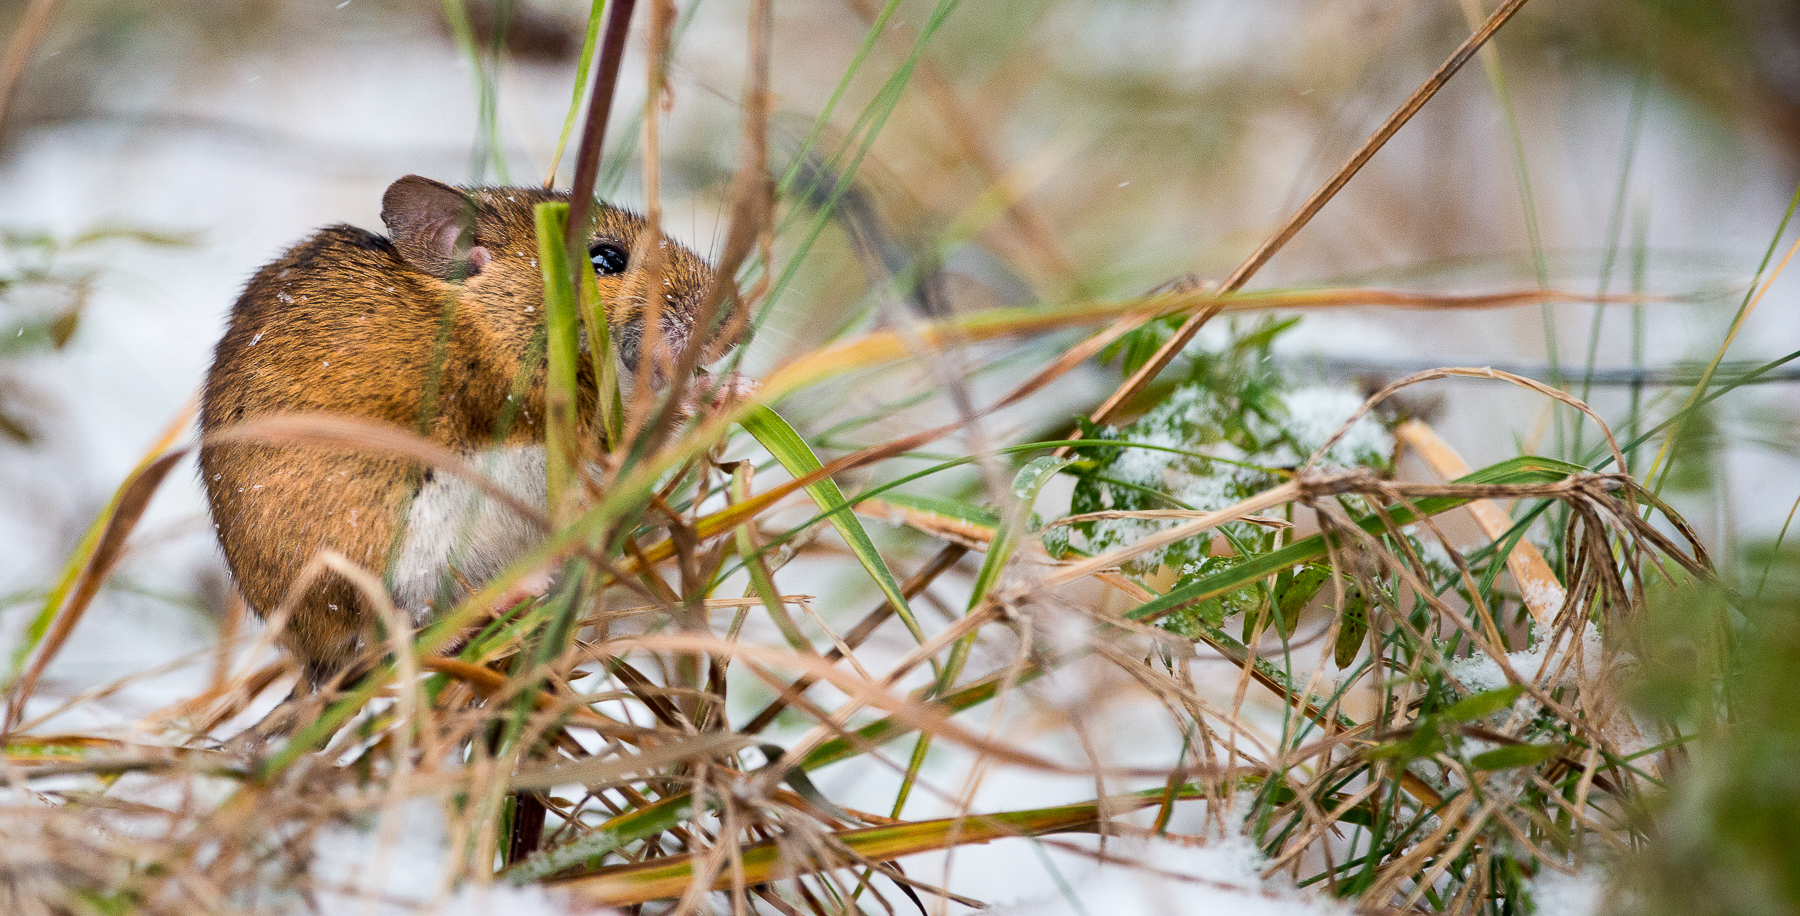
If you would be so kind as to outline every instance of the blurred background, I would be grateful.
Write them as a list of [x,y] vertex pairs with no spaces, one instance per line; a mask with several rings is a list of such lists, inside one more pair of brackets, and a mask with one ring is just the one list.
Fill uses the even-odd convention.
[[[319,226],[340,222],[378,229],[381,190],[407,172],[464,184],[540,184],[551,174],[588,12],[587,3],[364,0],[0,0],[12,84],[0,120],[0,645],[9,645],[38,608],[62,561],[126,474],[195,393],[227,310],[250,273]],[[1551,287],[1582,295],[1646,293],[1640,304],[1538,306],[1477,312],[1341,310],[1311,315],[1280,340],[1279,357],[1330,379],[1368,385],[1436,365],[1503,367],[1584,394],[1611,423],[1666,416],[1690,390],[1658,382],[1692,374],[1718,353],[1768,251],[1784,254],[1783,220],[1800,178],[1800,8],[1787,0],[1581,0],[1528,4],[1482,60],[1467,67],[1251,284],[1251,288],[1355,285],[1461,293]],[[906,0],[888,19],[827,120],[846,133],[916,52],[911,78],[876,136],[861,179],[896,235],[943,258],[953,309],[1137,296],[1182,276],[1222,280],[1487,14],[1477,0],[993,0],[956,4]],[[229,587],[191,470],[163,486],[124,566],[40,691],[54,696],[211,646]],[[739,0],[676,3],[671,93],[658,149],[665,230],[705,253],[721,245],[727,184],[737,161],[747,5]],[[1673,479],[1674,501],[1712,546],[1724,549],[1777,536],[1800,493],[1795,386],[1779,382],[1740,389],[1714,403]],[[751,376],[840,332],[887,319],[848,238],[830,230],[804,252],[799,227],[777,239],[775,271],[797,270],[744,359]],[[797,141],[831,103],[881,7],[872,0],[775,3],[775,148]],[[1583,459],[1598,439],[1537,397],[1499,384],[1449,380],[1414,390],[1410,404],[1477,466],[1527,451]],[[603,188],[616,203],[645,206],[642,41],[627,60]],[[1799,284],[1782,275],[1754,305],[1725,355],[1728,370],[1782,357],[1800,342]],[[1030,427],[1086,410],[1118,382],[1102,365],[1003,421]],[[805,430],[896,397],[872,388],[803,393],[783,408]],[[204,673],[116,701],[119,721],[183,695]]]

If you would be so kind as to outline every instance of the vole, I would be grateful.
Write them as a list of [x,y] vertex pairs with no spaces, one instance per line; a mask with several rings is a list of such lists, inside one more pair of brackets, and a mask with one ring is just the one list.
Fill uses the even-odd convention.
[[[412,428],[456,452],[531,506],[545,506],[544,364],[526,365],[545,315],[533,208],[540,202],[569,199],[565,193],[525,188],[460,188],[411,174],[386,189],[381,216],[392,238],[342,224],[324,228],[257,272],[236,302],[205,382],[200,419],[203,435],[263,416],[322,411]],[[274,613],[309,562],[324,549],[336,551],[367,570],[384,574],[395,605],[418,626],[514,561],[542,538],[542,532],[461,480],[388,453],[336,447],[204,441],[198,461],[223,553],[244,598],[260,616]],[[715,276],[706,260],[671,240],[647,257],[648,226],[640,215],[599,204],[588,249],[621,361],[631,370],[639,358],[646,291],[652,283],[663,292],[660,339],[670,354],[693,344],[695,313]],[[354,657],[373,630],[374,612],[347,580],[327,571],[302,594],[279,639],[316,684]]]

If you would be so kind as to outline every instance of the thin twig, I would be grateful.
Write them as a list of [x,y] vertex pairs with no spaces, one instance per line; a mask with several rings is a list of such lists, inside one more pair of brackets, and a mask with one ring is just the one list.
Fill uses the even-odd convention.
[[593,205],[604,136],[615,92],[635,0],[610,0],[605,34],[602,41],[599,71],[595,79],[585,124],[578,148],[576,166],[571,191],[571,202],[567,238],[571,263],[577,265],[576,269],[585,269],[589,261],[583,256],[594,213]]

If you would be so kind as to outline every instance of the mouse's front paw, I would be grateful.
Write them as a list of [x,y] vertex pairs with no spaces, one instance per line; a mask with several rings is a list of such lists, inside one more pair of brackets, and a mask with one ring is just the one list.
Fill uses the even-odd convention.
[[492,605],[491,610],[495,616],[503,616],[511,612],[520,602],[539,598],[545,595],[552,584],[555,570],[550,565],[519,577]]
[[692,417],[708,410],[716,411],[751,397],[757,389],[757,382],[734,371],[723,377],[705,376],[698,378],[683,399],[682,412],[685,417]]

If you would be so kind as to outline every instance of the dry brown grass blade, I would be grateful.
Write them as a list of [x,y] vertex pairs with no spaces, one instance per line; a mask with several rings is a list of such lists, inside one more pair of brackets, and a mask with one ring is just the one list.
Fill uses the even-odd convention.
[[[1362,288],[1262,291],[1224,295],[1215,291],[1168,293],[1115,301],[1089,301],[1060,306],[1000,309],[917,323],[902,331],[876,331],[785,360],[760,380],[755,401],[772,404],[787,395],[843,374],[896,363],[957,344],[1021,337],[1069,328],[1105,323],[1107,343],[1129,333],[1144,321],[1186,313],[1341,308],[1368,306],[1404,309],[1447,310],[1504,308],[1553,302],[1621,304],[1646,301],[1637,295],[1599,297],[1551,289],[1510,290],[1477,294],[1426,293]],[[1076,349],[1096,353],[1105,346],[1090,347],[1086,341]]]
[[[1523,598],[1534,620],[1541,626],[1549,626],[1563,605],[1564,589],[1538,549],[1530,542],[1521,540],[1507,556],[1507,567],[1520,587]],[[1418,420],[1410,420],[1394,430],[1396,438],[1414,451],[1436,473],[1448,480],[1464,477],[1472,470],[1459,454],[1428,425]],[[1497,505],[1489,499],[1477,499],[1468,504],[1467,509],[1489,540],[1498,543],[1512,526],[1512,519]]]
[[[1424,105],[1460,70],[1489,39],[1521,8],[1527,0],[1506,0],[1457,48],[1455,52],[1394,111],[1361,146],[1289,219],[1240,265],[1220,288],[1226,294],[1241,289],[1266,262],[1311,220]],[[1182,324],[1167,342],[1089,417],[1094,423],[1106,424],[1113,419],[1120,407],[1134,399],[1174,358],[1217,311],[1209,307]]]
[[1402,389],[1427,381],[1445,378],[1472,378],[1505,381],[1568,405],[1588,417],[1603,434],[1620,474],[1628,473],[1628,463],[1609,425],[1581,399],[1532,379],[1489,367],[1443,367],[1420,372],[1388,384],[1365,400],[1362,406],[1328,439],[1311,456],[1304,467],[1310,468],[1364,416],[1377,405]]
[[[1052,521],[1045,527],[1050,528],[1072,525],[1097,520],[1138,519],[1147,520],[1188,520],[1205,517],[1208,513],[1201,510],[1144,510],[1140,511],[1108,510],[1066,516]],[[1247,515],[1235,520],[1265,528],[1277,530],[1291,530],[1296,526],[1287,520],[1271,516]]]
[[117,504],[96,547],[73,592],[56,614],[53,622],[37,646],[30,663],[14,686],[8,699],[4,731],[9,733],[18,722],[26,704],[43,672],[58,653],[123,554],[126,540],[142,516],[156,490],[176,463],[186,456],[188,449],[182,448],[165,454],[138,470],[121,489]]
[[[1313,310],[1374,307],[1410,311],[1484,310],[1556,303],[1567,304],[1630,305],[1669,301],[1663,298],[1633,294],[1614,294],[1599,296],[1546,288],[1500,291],[1484,293],[1440,293],[1372,288],[1347,288],[1343,289],[1290,290],[1259,294],[1241,294],[1222,299],[1223,312],[1262,311],[1272,308],[1285,308]],[[1193,299],[1203,302],[1220,294],[1214,293],[1169,294],[1165,301],[1177,303]]]
[[[591,729],[600,734],[631,741],[642,740],[646,730],[640,727],[618,722],[562,697],[540,691],[533,699],[534,708],[568,714],[573,725]],[[504,695],[517,686],[513,679],[483,666],[448,657],[427,655],[421,658],[419,664],[423,669],[451,676],[473,687],[486,696]]]
[[632,773],[646,773],[723,754],[729,754],[754,744],[757,738],[732,732],[714,732],[655,745],[639,753],[605,758],[591,758],[523,768],[508,780],[509,789],[516,791],[530,789],[546,789],[569,784],[594,785],[612,782]]
[[[748,72],[743,98],[742,162],[732,180],[731,205],[725,242],[714,267],[714,281],[705,292],[693,315],[695,332],[708,334],[710,340],[735,341],[748,324],[752,304],[742,299],[735,286],[736,274],[760,241],[772,235],[775,187],[768,165],[767,139],[771,97],[769,88],[772,15],[769,0],[755,0],[750,9]],[[643,450],[655,450],[679,426],[687,388],[704,360],[721,354],[726,347],[711,343],[681,349],[673,368],[656,418],[646,426],[649,437]],[[735,300],[736,309],[714,334],[722,305]],[[653,20],[662,17],[666,8],[660,2],[653,5]],[[645,167],[654,170],[656,159],[648,156]],[[666,42],[666,34],[659,34],[659,43]],[[654,129],[655,117],[646,122]]]
[[190,731],[196,737],[208,735],[245,709],[260,695],[282,677],[293,673],[295,665],[284,659],[227,682],[216,685],[203,694],[177,704],[154,718],[156,723],[199,717]]
[[[1357,413],[1308,460],[1308,467],[1374,405],[1409,385],[1444,377],[1492,378],[1512,383],[1574,407],[1592,420],[1602,433],[1622,474],[1616,478],[1634,501],[1636,490],[1623,475],[1628,465],[1610,427],[1586,403],[1573,396],[1530,379],[1489,368],[1446,368],[1419,373],[1391,384],[1371,396]],[[1547,630],[1555,624],[1569,600],[1569,593],[1534,546],[1521,540],[1508,555],[1507,562],[1533,620]],[[1415,421],[1396,430],[1396,435],[1413,446],[1438,473],[1453,478],[1469,472],[1465,462],[1427,426]],[[1605,703],[1590,700],[1602,691],[1595,672],[1585,672],[1581,695],[1600,709],[1599,721],[1621,734],[1638,737],[1637,726],[1621,708],[1607,709]],[[1482,498],[1468,507],[1489,539],[1497,543],[1513,525],[1509,517],[1491,502]],[[1635,505],[1615,516],[1627,520],[1627,531],[1642,531]],[[1683,552],[1665,539],[1657,544],[1669,555],[1687,564]],[[1496,646],[1489,653],[1514,681],[1517,677]],[[1579,653],[1578,644],[1572,637],[1563,662]],[[1604,556],[1609,573],[1612,569],[1611,551],[1600,550],[1594,556]],[[1589,530],[1598,530],[1601,522],[1590,518]],[[1549,699],[1533,688],[1535,697],[1548,705]],[[1571,508],[1583,513],[1580,502],[1570,502]],[[1605,501],[1604,492],[1589,498]],[[1471,638],[1481,641],[1471,627]],[[1680,519],[1668,511],[1668,518]]]
[[[1320,707],[1307,696],[1296,692],[1293,687],[1267,674],[1254,664],[1254,655],[1234,646],[1219,641],[1203,633],[1199,640],[1242,671],[1244,675],[1328,732],[1337,728],[1328,709]],[[1441,804],[1442,796],[1435,788],[1407,769],[1398,776],[1402,788],[1415,798],[1429,805]],[[1120,591],[1140,603],[1152,600],[1155,595],[1124,576],[1114,572],[1095,573],[1094,578]],[[1351,737],[1346,733],[1339,733],[1333,741],[1344,741]]]
[[1304,489],[1299,481],[1288,481],[1233,505],[1170,528],[1125,547],[1062,567],[1044,579],[1041,587],[1050,588],[1069,584],[1097,573],[1113,570],[1133,558],[1248,516],[1273,507],[1294,502],[1302,497]]
[[929,511],[896,505],[879,499],[866,499],[857,502],[854,508],[857,513],[892,524],[901,524],[939,540],[976,550],[986,550],[994,534],[991,527]]
[[[1647,539],[1640,528],[1649,528],[1638,514],[1610,493],[1631,484],[1620,475],[1578,474],[1556,484],[1498,488],[1480,495],[1558,499],[1567,505],[1579,522],[1571,531],[1569,596],[1546,636],[1546,660],[1532,677],[1522,677],[1508,660],[1506,647],[1488,639],[1465,617],[1429,593],[1410,567],[1383,553],[1368,533],[1350,524],[1339,508],[1316,506],[1335,519],[1333,527],[1350,535],[1389,568],[1443,620],[1450,621],[1497,664],[1509,682],[1523,686],[1535,701],[1613,759],[1619,756],[1616,737],[1636,738],[1636,725],[1628,721],[1604,668],[1594,669],[1581,649],[1581,632],[1587,625],[1585,613],[1567,613],[1568,608],[1597,609],[1609,616],[1627,608],[1642,606],[1641,596],[1634,601],[1623,581],[1614,555],[1634,556]],[[1487,489],[1456,485],[1386,484],[1381,488],[1385,499],[1407,505],[1401,495],[1434,496],[1465,489],[1465,497]],[[1553,684],[1566,677],[1573,677],[1583,715],[1551,694]],[[1666,540],[1656,548],[1699,576],[1707,573]],[[1501,744],[1520,739],[1515,734],[1487,736]],[[1582,778],[1585,785],[1597,776],[1591,763]],[[1616,549],[1608,540],[1608,532],[1623,536]],[[1449,659],[1433,657],[1433,665],[1448,666]],[[1402,544],[1413,568],[1419,560]],[[1476,830],[1486,813],[1467,829]],[[1509,728],[1527,725],[1522,717]],[[1511,831],[1511,821],[1500,820]],[[1603,518],[1602,509],[1614,520]]]
[[[1055,773],[1093,775],[1093,769],[1074,767],[988,740],[962,727],[934,706],[892,694],[884,685],[862,679],[818,657],[699,635],[669,634],[613,640],[601,647],[606,651],[622,654],[634,650],[703,653],[745,658],[762,665],[798,668],[846,694],[857,708],[881,708],[913,728],[923,730],[1008,764]],[[1161,776],[1166,772],[1123,768],[1106,771],[1111,774]],[[797,760],[805,756],[801,749],[790,749],[788,756]]]
[[122,750],[127,746],[123,741],[86,735],[56,735],[38,736],[22,734],[8,737],[5,742],[4,763],[8,766],[24,768],[58,764],[80,763],[89,759],[89,751],[105,749]]

